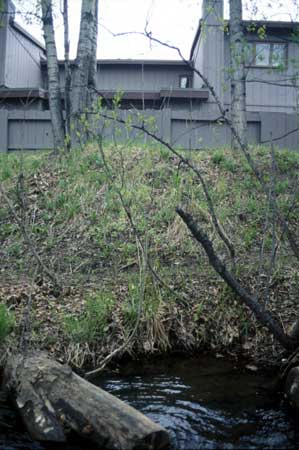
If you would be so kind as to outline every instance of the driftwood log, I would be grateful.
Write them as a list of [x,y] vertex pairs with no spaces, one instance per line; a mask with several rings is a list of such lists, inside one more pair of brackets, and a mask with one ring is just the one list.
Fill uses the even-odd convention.
[[51,359],[44,353],[37,353],[24,357],[20,355],[12,357],[7,363],[4,374],[4,382],[15,402],[32,439],[40,441],[49,441],[62,442],[66,440],[65,429],[69,428],[85,438],[90,440],[102,448],[122,450],[141,449],[163,449],[169,446],[169,437],[166,430],[152,421],[136,410],[115,397],[85,380],[74,373],[69,366],[62,365]]

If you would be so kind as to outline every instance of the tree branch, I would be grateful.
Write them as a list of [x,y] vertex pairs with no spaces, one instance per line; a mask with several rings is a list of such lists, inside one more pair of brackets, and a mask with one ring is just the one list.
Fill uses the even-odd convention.
[[48,277],[53,283],[55,287],[61,291],[61,286],[56,277],[54,273],[48,269],[48,268],[44,263],[39,255],[23,221],[19,217],[16,211],[4,189],[0,182],[0,192],[4,199],[20,230],[22,234],[24,239],[28,246],[32,254],[36,260],[38,264],[42,270]]
[[196,241],[200,243],[209,259],[210,264],[214,269],[239,297],[244,304],[251,310],[259,322],[266,327],[281,344],[285,348],[289,350],[293,349],[297,346],[295,341],[285,333],[279,323],[275,320],[270,312],[264,309],[262,305],[258,303],[256,299],[245,289],[241,285],[235,277],[226,267],[215,252],[213,245],[206,234],[205,234],[195,222],[194,218],[177,206],[176,211],[191,232]]

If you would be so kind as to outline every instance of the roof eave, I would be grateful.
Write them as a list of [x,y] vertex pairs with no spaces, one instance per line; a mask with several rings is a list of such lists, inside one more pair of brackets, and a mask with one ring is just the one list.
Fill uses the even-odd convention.
[[10,25],[17,31],[29,40],[38,47],[45,52],[46,50],[44,45],[38,40],[34,37],[28,32],[19,24],[11,17],[10,20]]
[[[96,64],[100,66],[113,65],[117,66],[120,65],[134,65],[138,66],[142,65],[153,66],[158,66],[162,67],[167,66],[174,66],[183,67],[188,69],[190,66],[190,61],[186,62],[182,60],[149,60],[127,59],[98,59]],[[43,65],[47,65],[47,60],[42,58],[41,63]],[[60,60],[57,62],[61,65],[65,64],[65,60]],[[70,63],[71,65],[75,64],[75,60],[71,60]]]
[[0,88],[0,98],[4,99],[13,98],[27,98],[25,99],[38,98],[45,99],[49,96],[48,95],[47,91],[41,88]]
[[194,51],[198,41],[201,31],[201,29],[202,19],[200,19],[195,35],[193,40],[190,52],[189,60],[192,61],[193,61]]
[[[195,89],[189,88],[185,89],[181,89],[163,89],[155,91],[144,91],[140,90],[130,91],[127,90],[122,93],[121,100],[160,100],[164,98],[180,99],[187,100],[195,99],[204,101],[208,100],[209,96],[209,89]],[[109,100],[114,98],[117,91],[107,90],[100,90],[97,94],[105,99]]]
[[[252,20],[243,20],[243,23],[244,27],[248,27],[249,25],[264,26],[265,26],[271,29],[286,29],[293,30],[299,27],[299,22],[274,21]],[[192,44],[190,54],[190,58],[189,56],[190,61],[193,61],[194,53],[197,44],[201,31],[201,29],[202,19],[200,19]],[[229,27],[229,20],[226,21],[227,23]]]

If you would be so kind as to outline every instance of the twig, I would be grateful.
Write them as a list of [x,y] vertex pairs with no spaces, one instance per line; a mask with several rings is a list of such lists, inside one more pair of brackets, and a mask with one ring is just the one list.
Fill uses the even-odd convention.
[[[194,165],[170,144],[160,137],[145,128],[144,124],[140,125],[135,124],[131,124],[132,128],[142,131],[150,137],[157,142],[161,144],[168,149],[172,153],[179,158],[181,162],[191,169],[197,176],[202,186],[207,202],[209,210],[213,223],[218,234],[228,249],[234,268],[235,264],[235,252],[234,247],[232,243],[224,232],[222,227],[220,226],[214,207],[213,202],[211,197],[206,183],[198,167]],[[114,117],[108,115],[100,112],[99,115],[105,119],[112,121],[115,121],[122,124],[126,124],[126,121],[116,116]]]
[[[179,294],[164,281],[157,273],[155,269],[154,269],[148,256],[147,260],[148,268],[158,283],[176,297],[177,300],[185,306],[187,307],[189,306],[188,297],[183,294]],[[135,236],[141,248],[143,247],[143,244],[141,238],[134,221],[131,212],[126,203],[122,193],[120,189],[115,188],[123,209],[127,217],[128,221]],[[103,147],[103,142],[102,137],[98,137],[97,141],[106,172],[106,173],[109,178],[111,183],[114,183],[113,175],[106,159]],[[123,160],[122,162],[121,180],[123,188],[124,182],[124,173]]]
[[293,349],[297,347],[296,343],[290,336],[285,334],[279,323],[273,318],[272,314],[265,309],[239,282],[235,277],[226,267],[215,252],[212,243],[204,232],[199,227],[195,222],[192,216],[178,207],[176,211],[191,232],[193,236],[203,247],[211,265],[214,269],[239,297],[246,306],[248,306],[260,323],[265,326],[286,349]]
[[142,257],[141,256],[140,269],[139,292],[138,314],[136,320],[135,325],[132,331],[122,345],[113,351],[106,357],[104,359],[99,367],[91,371],[85,373],[85,379],[91,379],[98,375],[116,355],[123,351],[133,339],[137,331],[140,322],[141,314],[145,296],[146,275],[148,267],[148,253],[147,242],[144,250],[143,246],[140,248]]
[[32,254],[36,260],[39,266],[42,270],[48,277],[53,283],[55,287],[61,290],[61,286],[56,277],[45,264],[42,260],[35,247],[35,245],[27,231],[25,223],[20,219],[14,207],[4,189],[2,183],[0,183],[0,192],[5,201],[19,228],[22,234],[24,239],[28,246]]

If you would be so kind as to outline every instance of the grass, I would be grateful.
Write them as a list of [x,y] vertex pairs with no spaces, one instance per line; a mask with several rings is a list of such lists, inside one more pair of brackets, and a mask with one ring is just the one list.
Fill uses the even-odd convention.
[[78,317],[74,317],[71,315],[66,315],[64,318],[64,329],[67,337],[76,343],[93,343],[98,339],[103,338],[109,329],[109,323],[111,319],[113,308],[115,304],[115,300],[111,293],[103,292],[95,292],[88,297],[85,304],[82,312]]
[[[138,313],[138,286],[140,251],[136,238],[136,231],[141,242],[148,241],[149,259],[163,285],[151,274],[147,274],[144,300],[139,330],[130,351],[138,351],[177,348],[197,348],[204,344],[215,348],[229,346],[243,336],[264,335],[256,329],[244,308],[239,307],[233,295],[214,274],[201,248],[191,239],[185,227],[175,212],[175,206],[181,205],[193,214],[210,237],[223,260],[229,265],[230,260],[223,242],[216,235],[207,203],[200,182],[179,160],[164,149],[149,146],[105,147],[105,161],[95,145],[89,145],[83,152],[79,150],[63,155],[58,159],[49,159],[46,154],[14,155],[0,155],[0,178],[20,217],[23,216],[26,226],[44,262],[74,293],[58,300],[52,299],[51,289],[44,291],[45,280],[37,289],[36,299],[43,298],[34,311],[36,323],[40,324],[40,335],[52,336],[39,345],[49,346],[49,341],[59,354],[66,345],[61,342],[104,346],[107,352],[112,336],[120,343],[134,326]],[[256,289],[259,267],[259,254],[262,247],[267,260],[273,244],[271,229],[271,212],[267,195],[263,192],[243,157],[224,149],[206,152],[193,152],[185,154],[200,168],[204,176],[221,225],[236,247],[239,279],[252,289]],[[2,203],[0,209],[0,242],[1,274],[6,272],[11,280],[10,293],[16,279],[31,279],[36,276],[36,263],[6,205]],[[279,149],[276,153],[275,193],[279,207],[288,216],[291,227],[297,231],[299,218],[299,196],[295,189],[298,183],[299,153]],[[287,241],[283,238],[279,243],[276,266],[279,277],[273,277],[270,306],[275,311],[287,296],[290,304],[278,318],[286,324],[293,319],[297,305],[298,265],[292,257]],[[252,156],[257,162],[266,183],[271,179],[271,156],[268,148],[252,148]],[[21,172],[24,177],[24,192],[20,193],[19,178]],[[0,287],[0,300],[7,301],[7,291],[3,295]],[[282,233],[278,226],[276,232],[277,243]],[[20,310],[18,304],[14,301],[17,318]],[[128,220],[128,212],[134,224],[135,232]],[[55,324],[51,324],[50,313],[55,317]],[[39,310],[48,312],[39,318]],[[21,207],[22,196],[25,207]]]
[[14,329],[15,323],[14,315],[10,312],[4,304],[3,304],[1,305],[0,306],[0,344],[3,344],[6,338],[12,331]]

